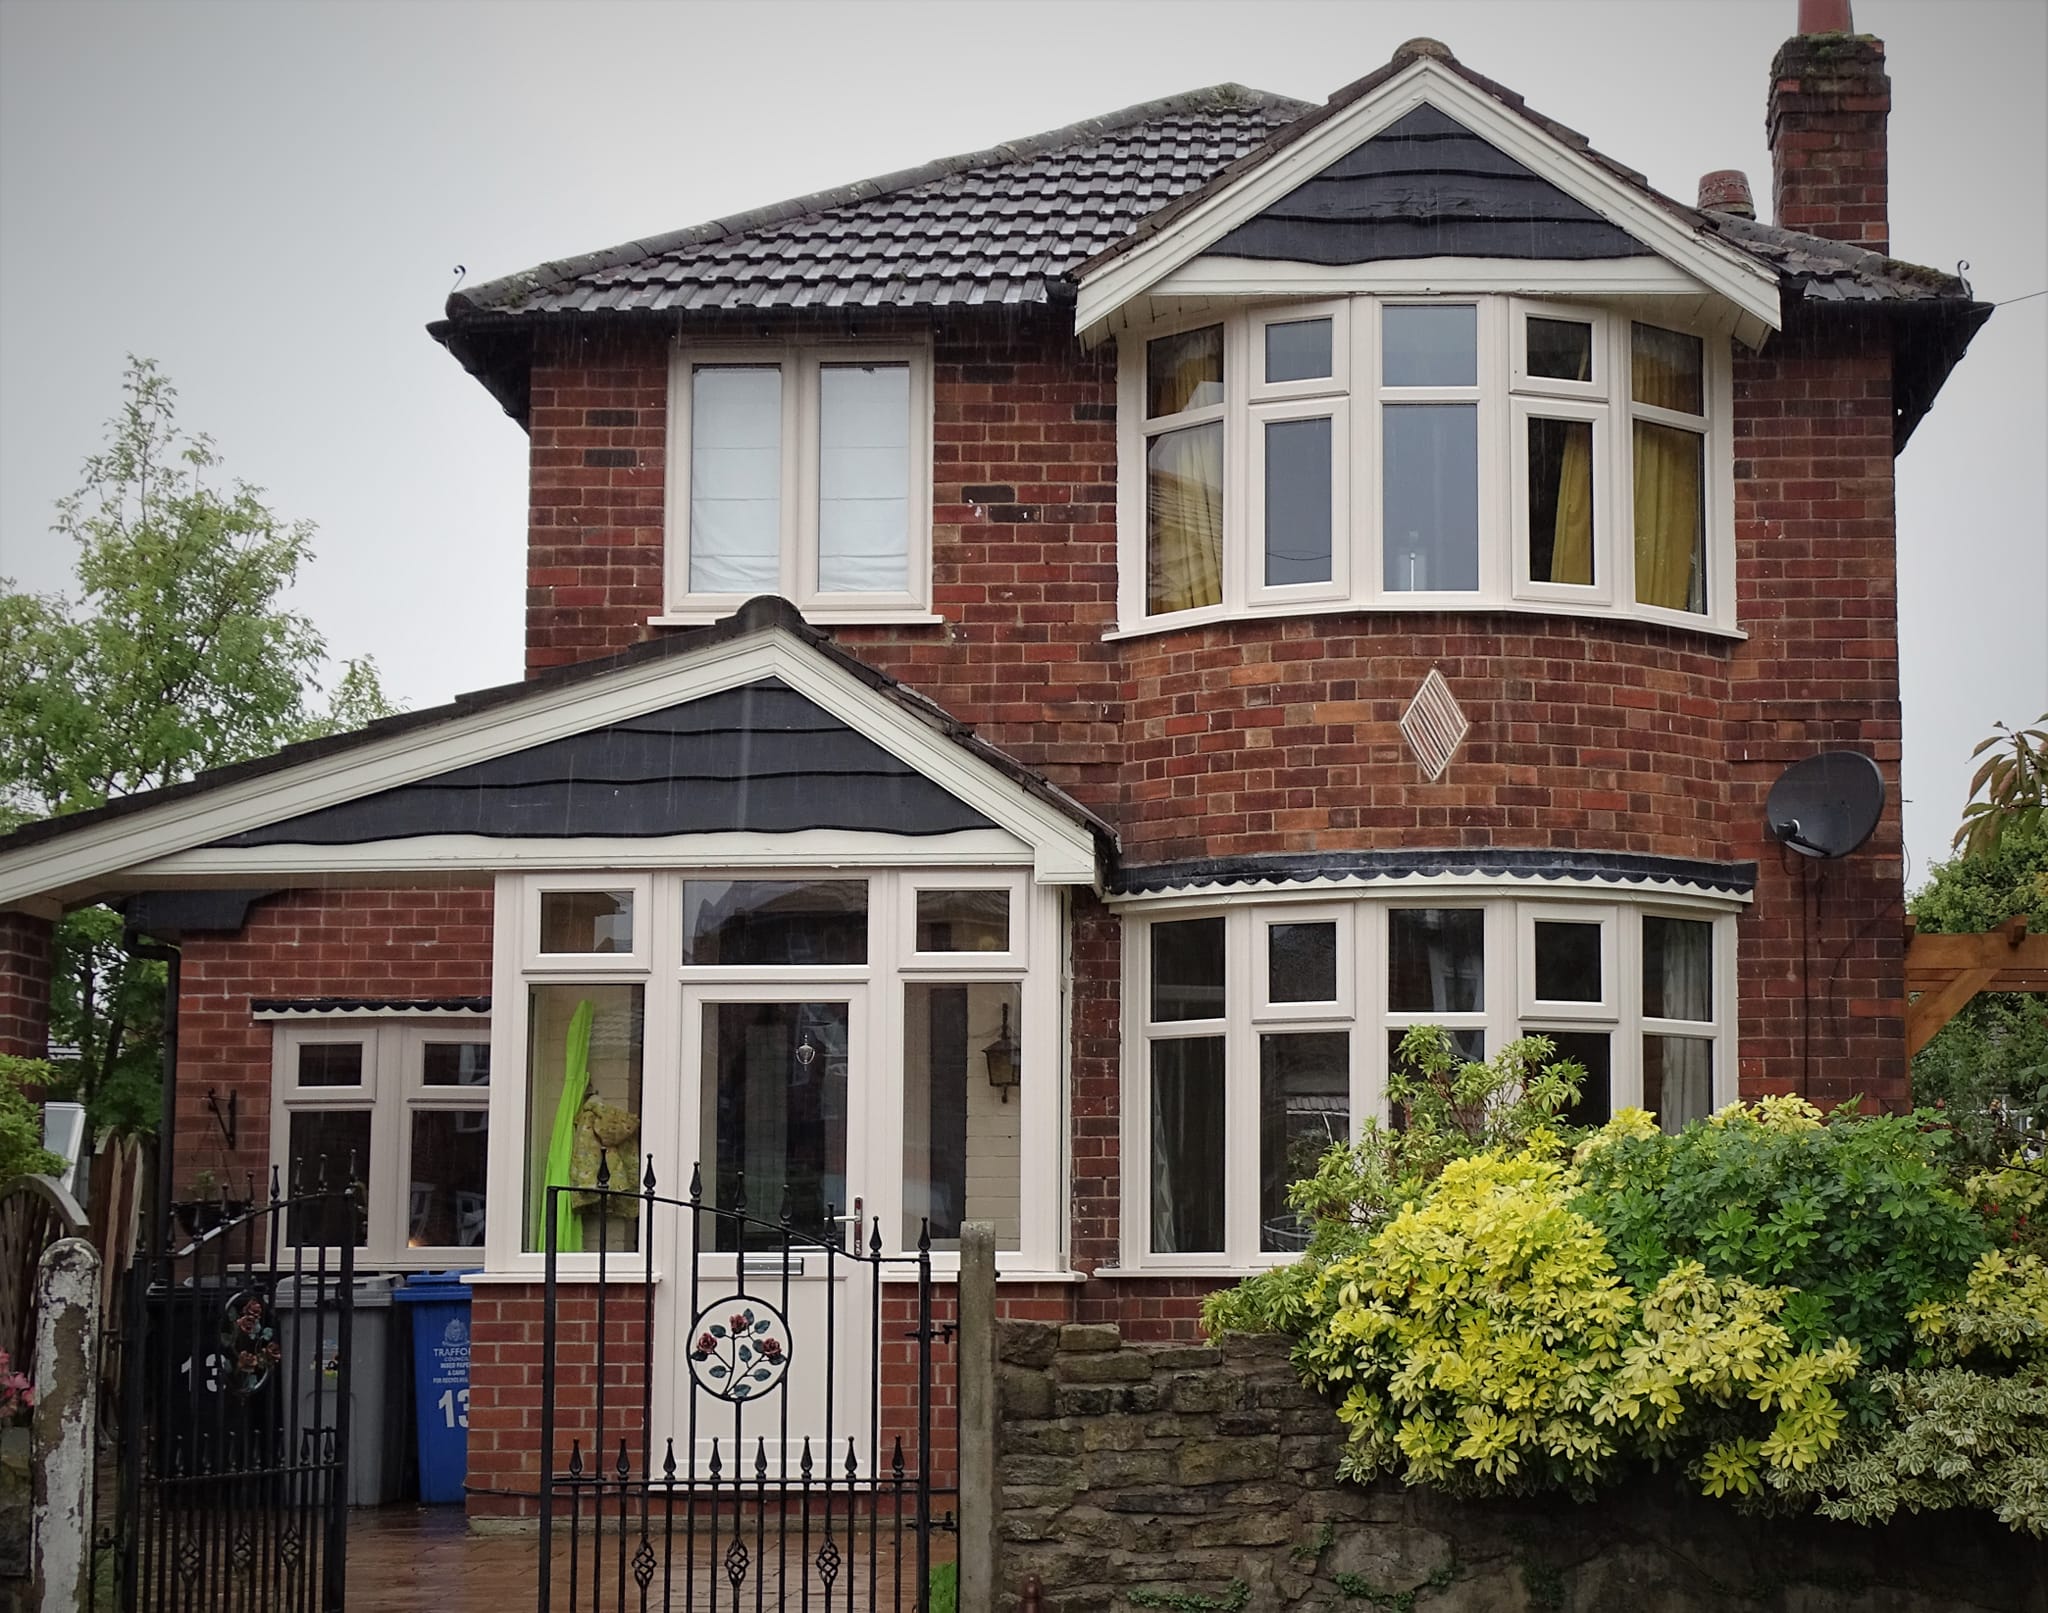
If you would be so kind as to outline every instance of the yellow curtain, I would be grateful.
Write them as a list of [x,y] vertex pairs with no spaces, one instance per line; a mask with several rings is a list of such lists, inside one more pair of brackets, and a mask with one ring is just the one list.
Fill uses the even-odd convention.
[[1221,599],[1223,425],[1219,422],[1160,434],[1149,442],[1147,455],[1148,613],[1157,614],[1219,604]]
[[1634,508],[1636,595],[1639,602],[1675,610],[1702,612],[1706,609],[1702,550],[1703,438],[1690,431],[1641,420],[1634,422]]
[[1549,580],[1555,583],[1589,585],[1594,581],[1592,545],[1593,530],[1592,435],[1590,424],[1581,423],[1566,430],[1559,472],[1554,541]]
[[1223,334],[1221,325],[1196,329],[1147,343],[1147,419],[1154,419],[1222,402]]

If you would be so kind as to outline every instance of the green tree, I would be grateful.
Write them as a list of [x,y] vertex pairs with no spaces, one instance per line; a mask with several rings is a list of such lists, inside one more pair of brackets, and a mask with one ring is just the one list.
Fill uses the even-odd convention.
[[[1980,1158],[2003,1158],[2017,1139],[2008,1133],[2030,1116],[2036,1125],[2048,1121],[2048,996],[2016,993],[1981,993],[1964,1006],[1912,1060],[1914,1102],[1925,1107],[1939,1103],[1951,1116]],[[1907,907],[1919,930],[1926,933],[1986,932],[2015,916],[2026,917],[2030,933],[2048,933],[2048,823],[2010,823],[1983,847],[1934,865],[1929,881],[1910,900]]]
[[2015,729],[2002,722],[1994,724],[1994,732],[1975,747],[1972,757],[1985,757],[1971,781],[1971,799],[1966,806],[1952,846],[1973,855],[1992,851],[2006,831],[2034,832],[2048,826],[2048,713],[2043,714],[2032,729]]
[[[54,529],[76,545],[77,597],[31,594],[0,578],[0,828],[88,809],[312,737],[360,726],[391,711],[370,660],[349,660],[331,673],[326,640],[308,618],[281,603],[311,553],[313,526],[275,515],[255,486],[224,476],[211,439],[178,428],[174,388],[152,360],[131,358],[105,448],[85,462],[80,490],[59,503]],[[52,1026],[54,1039],[79,1049],[66,1074],[96,1121],[151,1125],[163,1013],[162,966],[127,957],[119,916],[100,906],[67,915],[58,935]]]

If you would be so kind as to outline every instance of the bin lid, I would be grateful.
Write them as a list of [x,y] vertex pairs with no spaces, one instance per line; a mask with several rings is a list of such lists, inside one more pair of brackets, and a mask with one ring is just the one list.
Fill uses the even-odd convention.
[[430,1271],[410,1274],[392,1297],[397,1303],[470,1303],[472,1289],[461,1279],[477,1268],[469,1268],[464,1270]]
[[[277,1283],[275,1303],[279,1308],[290,1309],[332,1308],[339,1304],[340,1278],[334,1274],[323,1279],[316,1275],[284,1278]],[[382,1309],[390,1305],[399,1280],[396,1276],[366,1275],[353,1278],[351,1305],[356,1310]],[[299,1297],[301,1288],[304,1293],[303,1303]]]

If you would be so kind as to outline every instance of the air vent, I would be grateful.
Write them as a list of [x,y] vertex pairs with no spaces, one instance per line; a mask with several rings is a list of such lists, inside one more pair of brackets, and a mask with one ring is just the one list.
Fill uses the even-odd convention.
[[1442,776],[1469,730],[1469,724],[1441,673],[1432,667],[1399,721],[1399,729],[1428,780],[1434,781]]

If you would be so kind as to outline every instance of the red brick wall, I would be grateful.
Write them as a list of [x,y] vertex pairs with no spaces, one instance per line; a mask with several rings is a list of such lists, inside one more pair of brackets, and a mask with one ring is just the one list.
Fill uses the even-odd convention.
[[47,1053],[52,969],[52,923],[27,913],[0,912],[0,1054],[41,1059]]
[[1774,59],[1766,129],[1772,154],[1774,214],[1778,225],[1884,252],[1889,251],[1887,127],[1891,84],[1885,71],[1883,43],[1873,38],[1826,34],[1789,39]]
[[[1824,1105],[1860,1091],[1894,1107],[1908,1097],[1904,1036],[1903,846],[1899,806],[1900,727],[1890,366],[1883,348],[1793,328],[1760,355],[1737,360],[1737,562],[1740,618],[1750,637],[1734,658],[1725,721],[1729,784],[1728,854],[1757,859],[1761,869],[1755,901],[1740,922],[1741,1073],[1744,1092],[1803,1091]],[[1870,844],[1851,858],[1821,865],[1784,851],[1764,832],[1764,797],[1787,763],[1840,747],[1863,751],[1879,763],[1887,784],[1887,810]]]
[[[179,1015],[178,1109],[172,1184],[181,1193],[196,1170],[211,1169],[239,1188],[246,1171],[256,1174],[260,1192],[269,1170],[273,1024],[252,1019],[251,998],[346,996],[421,998],[486,995],[491,991],[492,895],[489,889],[439,887],[415,889],[342,889],[285,893],[254,905],[244,929],[232,937],[196,936],[184,942]],[[238,1095],[238,1147],[231,1158],[204,1099],[208,1088]]]

